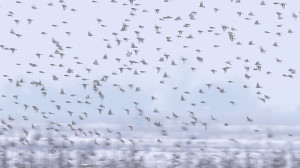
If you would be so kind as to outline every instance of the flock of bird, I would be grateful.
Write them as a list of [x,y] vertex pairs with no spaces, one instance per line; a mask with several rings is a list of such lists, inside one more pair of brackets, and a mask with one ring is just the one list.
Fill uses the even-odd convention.
[[[241,93],[247,89],[257,97],[258,102],[265,106],[272,98],[272,93],[263,92],[267,86],[260,82],[256,76],[263,78],[278,76],[284,81],[290,81],[297,77],[297,70],[293,65],[279,73],[285,57],[276,54],[285,43],[280,40],[296,35],[298,30],[283,24],[286,18],[298,23],[299,11],[291,11],[287,9],[290,4],[282,2],[230,0],[222,2],[227,5],[214,6],[211,1],[185,1],[181,2],[169,0],[150,2],[111,0],[77,2],[61,0],[46,3],[34,1],[32,5],[27,1],[1,2],[0,13],[6,22],[1,21],[1,33],[8,34],[7,39],[0,39],[0,53],[3,66],[8,66],[12,71],[1,70],[1,83],[10,88],[9,92],[2,91],[1,102],[1,136],[12,133],[15,125],[22,125],[20,142],[24,145],[28,145],[33,141],[38,141],[40,137],[29,139],[31,133],[38,129],[58,135],[71,146],[76,146],[76,137],[92,139],[93,144],[100,146],[100,139],[109,144],[114,139],[125,145],[139,143],[134,139],[136,130],[141,130],[145,136],[147,129],[153,129],[161,134],[154,139],[158,143],[164,143],[163,137],[169,136],[168,124],[174,123],[187,133],[191,127],[209,133],[210,125],[217,124],[227,128],[231,126],[231,121],[220,118],[217,113],[207,113],[204,118],[202,107],[219,106],[229,109],[236,109],[243,98],[237,98],[229,95],[237,93],[229,88],[234,87]],[[276,22],[266,25],[263,20],[264,14],[255,12],[256,9],[266,10],[273,9],[269,14]],[[255,118],[249,113],[239,120],[248,125],[255,123]],[[184,11],[173,3],[186,4],[194,4],[194,8],[187,7]],[[98,130],[97,127],[108,123],[120,126]],[[245,3],[253,3],[253,10],[240,8]],[[226,24],[225,20],[226,14],[230,14],[232,22]],[[255,41],[256,36],[266,36],[265,41]],[[84,128],[84,124],[95,123],[95,128]],[[39,123],[50,123],[45,129],[39,128]],[[168,15],[169,10],[178,11],[178,15]],[[269,63],[277,67],[272,73]],[[214,99],[220,100],[220,104],[212,104]],[[244,51],[256,56],[242,55]],[[253,134],[262,131],[253,128]],[[163,106],[172,106],[171,110]],[[84,17],[88,14],[95,17]],[[261,34],[250,34],[254,32]]]

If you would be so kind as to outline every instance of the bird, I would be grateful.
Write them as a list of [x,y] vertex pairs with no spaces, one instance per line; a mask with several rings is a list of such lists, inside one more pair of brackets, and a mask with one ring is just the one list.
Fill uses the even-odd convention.
[[[0,110],[2,114],[0,135],[7,136],[11,141],[3,141],[3,150],[9,149],[11,143],[21,143],[14,146],[22,145],[35,158],[42,140],[48,140],[48,154],[60,153],[59,148],[72,151],[83,145],[83,154],[77,158],[94,157],[96,153],[85,151],[85,143],[97,149],[103,144],[106,151],[120,147],[125,150],[137,148],[160,148],[178,160],[183,159],[181,155],[176,153],[179,149],[184,153],[192,146],[200,145],[201,152],[209,151],[207,146],[195,137],[199,125],[204,127],[203,137],[208,137],[208,143],[215,124],[224,124],[229,131],[234,129],[235,121],[244,121],[243,116],[233,116],[236,111],[245,111],[246,121],[242,125],[253,124],[254,114],[249,107],[256,103],[262,110],[266,107],[273,110],[274,103],[283,98],[277,95],[283,90],[287,95],[280,106],[284,109],[285,102],[290,102],[289,106],[295,106],[291,99],[297,94],[297,49],[296,45],[299,33],[295,27],[298,20],[299,12],[289,7],[297,6],[297,2],[245,2],[238,0],[212,4],[205,1],[199,1],[195,4],[186,1],[183,8],[179,2],[168,0],[156,2],[152,6],[142,1],[131,0],[122,2],[117,0],[103,1],[92,0],[91,3],[77,3],[61,0],[44,4],[28,4],[19,0],[14,3],[0,5],[4,12],[0,13],[0,18],[5,21],[0,32],[3,37],[0,43],[1,67],[1,105]],[[276,135],[254,127],[248,136],[254,139],[263,134],[270,138]],[[116,156],[107,155],[102,161],[109,160],[113,157],[122,164],[125,160]],[[74,160],[69,159],[62,165],[73,166]],[[247,5],[260,7],[249,11],[245,10]],[[275,10],[268,15],[262,15],[266,9]],[[221,19],[207,19],[207,16],[216,17],[227,15]],[[228,139],[236,145],[239,141],[233,138]],[[187,154],[198,156],[199,152],[193,151]],[[292,133],[286,132],[286,138],[291,138]],[[139,151],[133,150],[133,154],[139,156]],[[182,132],[184,136],[177,136],[176,132]],[[218,133],[222,134],[223,129],[217,129]],[[121,17],[114,16],[116,10]],[[181,14],[174,9],[182,9]],[[254,119],[262,117],[259,113]],[[150,137],[140,133],[147,132]],[[291,113],[285,117],[293,117]]]
[[247,116],[247,122],[248,120],[251,124],[253,121],[253,119],[252,119]]
[[211,114],[211,119],[214,120],[218,120],[216,119],[215,119]]
[[207,123],[205,122],[200,122],[205,128],[206,131],[207,129]]

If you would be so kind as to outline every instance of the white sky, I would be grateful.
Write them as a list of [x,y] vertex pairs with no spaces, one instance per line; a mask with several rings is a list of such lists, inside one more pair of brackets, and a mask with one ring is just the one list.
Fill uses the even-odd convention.
[[[222,125],[226,122],[234,126],[246,126],[251,128],[278,125],[282,126],[299,125],[300,111],[300,80],[297,74],[300,66],[300,25],[299,20],[292,17],[293,13],[299,15],[300,1],[287,1],[284,10],[281,5],[274,5],[272,1],[263,6],[256,0],[239,3],[218,0],[204,1],[205,8],[199,8],[200,1],[191,1],[177,0],[166,3],[161,0],[149,1],[135,1],[138,5],[130,5],[129,1],[119,1],[115,3],[104,0],[95,3],[84,1],[65,1],[65,3],[53,2],[53,7],[48,6],[49,1],[25,1],[20,4],[13,1],[0,1],[0,44],[6,47],[17,49],[13,55],[9,50],[0,49],[0,75],[9,75],[13,82],[9,82],[6,77],[0,76],[0,94],[8,96],[0,98],[2,111],[0,117],[6,121],[8,115],[13,116],[18,124],[30,127],[31,123],[42,124],[46,121],[53,121],[66,124],[75,121],[81,126],[92,123],[116,125],[116,129],[124,130],[134,137],[134,133],[128,132],[127,125],[133,125],[135,129],[142,128],[159,136],[160,130],[152,124],[159,121],[166,125],[165,130],[180,130],[183,122],[188,123],[192,121],[189,111],[193,111],[199,120],[208,123],[208,132],[199,123],[190,131],[191,135],[200,128],[207,136],[216,134],[210,130],[210,125]],[[109,76],[108,82],[101,82],[100,90],[105,96],[103,102],[92,89],[92,80],[100,80],[105,75]],[[41,81],[49,94],[44,98],[41,93],[40,87],[31,86],[30,81]],[[56,48],[51,39],[59,41],[65,55],[62,59],[54,52]],[[144,111],[144,115],[152,118],[150,123],[140,116],[135,108],[134,101],[139,102],[138,107]],[[75,103],[77,100],[86,101],[85,97],[89,93],[91,105]],[[14,83],[22,78],[27,82],[22,87],[16,88]],[[281,76],[291,74],[288,69],[296,69],[293,79]],[[262,71],[253,71],[258,60],[262,65]],[[88,112],[88,119],[80,121],[77,116],[84,116],[82,112]],[[42,118],[41,112],[51,112],[56,115],[48,115],[48,119]],[[138,43],[135,31],[139,31],[139,37],[144,38],[144,43]],[[228,31],[235,33],[235,40],[231,42],[228,35]],[[138,48],[139,52],[136,56],[131,46],[133,42]],[[100,116],[97,110],[100,104],[106,106]],[[68,68],[75,70],[69,77],[64,77]],[[260,99],[266,94],[272,98],[263,103]],[[223,31],[221,25],[235,28],[236,31],[229,30]],[[131,71],[125,69],[121,75],[118,67],[132,67]],[[120,31],[124,22],[129,26],[127,31]],[[226,94],[221,94],[215,87],[225,88]],[[133,75],[134,70],[147,72],[139,75]],[[30,106],[38,106],[40,110],[37,114]],[[246,119],[247,115],[255,121],[251,125]],[[194,16],[195,20],[190,20],[190,12],[197,12]],[[155,25],[160,26],[160,34],[155,33]],[[19,37],[10,33],[11,29],[23,36]],[[203,64],[196,60],[197,55],[204,59]],[[130,116],[126,115],[124,108],[131,109]],[[216,127],[218,134],[225,133],[223,129]],[[69,117],[67,110],[74,111],[73,117]],[[231,68],[225,74],[222,69],[227,66]],[[51,75],[55,75],[60,79],[54,82]],[[179,29],[183,31],[181,38],[177,37]],[[172,112],[176,113],[180,118],[173,119]],[[117,45],[115,38],[122,40],[121,45]],[[127,50],[133,53],[131,57],[126,57]],[[134,92],[135,87],[141,87],[141,92]],[[24,111],[23,104],[29,104],[28,110]],[[282,13],[282,19],[278,19],[276,12]],[[260,46],[266,50],[265,54],[260,53]],[[110,108],[115,115],[106,115]],[[211,89],[207,88],[206,83],[214,84]],[[138,64],[129,65],[131,60],[139,62]],[[82,83],[88,84],[87,89],[83,90]],[[54,105],[60,105],[62,109],[57,111]],[[22,116],[28,116],[30,121],[24,121]],[[116,84],[126,91],[122,94]],[[214,116],[219,121],[212,121],[210,115]],[[244,66],[250,66],[250,71],[246,72]],[[157,73],[155,67],[161,67],[161,72]],[[162,78],[166,71],[170,78]],[[248,80],[244,77],[245,73],[252,77]],[[258,82],[263,88],[259,89],[255,88]],[[179,101],[182,94],[187,101]],[[187,58],[186,64],[182,62],[181,57]],[[128,84],[134,84],[134,89],[129,89]],[[33,62],[38,67],[32,67],[28,64]],[[62,88],[67,94],[59,95]],[[159,19],[170,15],[172,19]],[[158,98],[154,101],[150,100],[152,95]],[[152,112],[156,108],[160,110],[158,114]],[[14,13],[12,17],[7,16],[9,11]],[[26,22],[29,18],[33,20],[30,25]],[[165,62],[158,61],[161,57],[165,57]],[[166,37],[171,37],[172,42],[167,42]],[[167,61],[164,53],[171,55]],[[67,5],[67,10],[63,10],[62,4]],[[178,21],[173,20],[179,16],[183,19]],[[41,59],[37,58],[36,53],[41,53]],[[99,65],[92,65],[97,58]],[[171,116],[171,121],[166,120],[165,116]],[[101,59],[105,54],[109,57],[105,60]],[[199,89],[203,90],[206,94],[199,94]],[[230,101],[235,101],[235,106],[230,105]],[[214,75],[210,69],[218,70]],[[121,58],[120,64],[114,58]],[[170,65],[173,59],[177,65]],[[85,69],[92,69],[90,75]],[[88,32],[93,33],[92,37],[88,37]],[[159,13],[155,14],[155,9],[160,9]],[[98,25],[97,18],[103,20]],[[191,34],[194,39],[186,39]],[[249,41],[253,41],[254,45],[248,45]],[[82,78],[74,78],[78,73]],[[106,48],[107,44],[111,45],[111,49]],[[236,12],[242,12],[240,18]],[[188,23],[191,27],[182,27]],[[283,61],[278,64],[276,58]],[[147,65],[140,63],[144,59]],[[191,71],[191,67],[195,67],[196,71]],[[13,95],[19,95],[16,101]],[[34,4],[38,9],[31,9]],[[248,16],[251,11],[255,16]],[[290,28],[294,33],[287,33]],[[64,32],[71,32],[70,37]],[[277,41],[278,47],[272,46]],[[50,53],[56,58],[49,58]],[[257,19],[261,24],[255,25]],[[250,86],[244,90],[243,85]],[[275,34],[280,31],[281,37]],[[83,82],[82,77],[89,79]],[[141,12],[144,8],[149,12]],[[235,45],[239,41],[243,45]],[[57,67],[61,63],[65,67]],[[26,74],[27,70],[34,73]],[[137,8],[136,13],[131,8]],[[123,38],[129,38],[127,43]],[[73,103],[67,104],[67,99]],[[245,63],[246,58],[251,62]],[[72,8],[78,10],[73,13]],[[136,14],[131,17],[130,12]],[[138,28],[139,24],[145,28]],[[119,35],[112,35],[113,31]],[[162,48],[159,52],[155,48]],[[243,60],[236,60],[238,56]],[[268,70],[273,73],[267,75]],[[118,75],[111,75],[114,71]],[[200,35],[197,30],[203,31]],[[47,32],[46,36],[40,33]],[[217,44],[221,47],[212,47]],[[65,47],[72,46],[71,50]],[[77,96],[71,97],[74,92]],[[49,101],[56,100],[55,104]],[[191,103],[197,104],[194,108]],[[189,91],[190,95],[183,93]],[[16,24],[16,19],[21,21]],[[45,75],[38,72],[44,71]],[[178,86],[177,90],[171,89]],[[69,22],[63,25],[63,21]],[[78,60],[72,58],[78,56]],[[233,83],[227,83],[230,79]],[[199,103],[205,100],[205,104]],[[83,63],[79,66],[78,61]],[[225,64],[230,61],[231,65]],[[218,8],[218,12],[213,11]],[[201,52],[197,53],[198,48]],[[165,83],[161,84],[162,79]],[[262,94],[258,95],[259,90]]]

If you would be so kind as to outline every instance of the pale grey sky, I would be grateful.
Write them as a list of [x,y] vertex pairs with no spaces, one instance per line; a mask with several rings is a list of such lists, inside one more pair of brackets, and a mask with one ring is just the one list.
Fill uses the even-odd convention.
[[[98,124],[104,134],[107,124],[124,131],[128,138],[135,137],[134,131],[147,131],[159,136],[161,129],[152,124],[161,120],[165,130],[181,131],[182,123],[192,122],[189,111],[193,111],[199,121],[208,123],[208,131],[199,123],[187,133],[194,134],[200,129],[208,137],[224,133],[224,123],[229,123],[228,131],[230,126],[247,127],[251,135],[257,135],[253,130],[257,127],[266,128],[262,134],[267,132],[267,127],[299,125],[300,111],[300,80],[297,74],[300,66],[300,28],[299,18],[293,17],[293,13],[298,17],[300,2],[289,0],[284,8],[280,4],[276,5],[266,1],[266,5],[260,5],[261,1],[253,0],[246,0],[239,3],[219,0],[203,1],[205,8],[198,7],[201,1],[192,1],[176,0],[168,2],[161,0],[148,1],[140,0],[131,5],[129,1],[119,1],[115,3],[108,1],[99,1],[95,3],[88,1],[66,1],[62,4],[55,0],[52,6],[47,5],[49,1],[25,1],[19,4],[14,1],[0,1],[0,44],[5,47],[17,49],[13,55],[10,50],[0,49],[0,75],[9,75],[0,79],[1,95],[8,96],[0,98],[2,110],[0,116],[6,121],[9,114],[16,119],[15,124],[30,128],[32,123],[39,125],[51,121],[62,123],[67,130],[66,124],[75,121],[80,128],[87,124]],[[108,82],[101,82],[99,89],[105,96],[103,101],[93,90],[93,80],[100,80],[105,75],[109,76]],[[48,95],[44,98],[39,87],[31,86],[30,81],[42,81]],[[57,40],[64,49],[58,52],[64,53],[63,59],[53,52],[58,48],[52,43],[52,39]],[[144,114],[140,116],[133,103],[137,101]],[[289,68],[297,71],[293,78],[285,77],[282,74],[290,75]],[[256,61],[261,63],[262,71],[254,71]],[[26,82],[17,88],[15,82],[22,78]],[[64,76],[69,67],[75,71],[68,77]],[[101,103],[105,106],[100,116],[97,109]],[[48,120],[42,117],[41,112],[53,112],[53,115],[47,113]],[[88,116],[85,120],[79,120],[78,116],[84,116],[83,112],[87,112]],[[125,69],[121,74],[118,68],[132,67],[131,71]],[[260,100],[265,95],[271,98],[264,103]],[[120,31],[124,23],[128,25],[127,31]],[[230,40],[228,32],[235,34],[235,40]],[[128,130],[127,125],[134,125],[133,133]],[[92,104],[77,104],[78,99],[83,102],[88,101]],[[133,42],[137,46],[138,54],[131,46]],[[34,112],[32,106],[40,107],[38,113]],[[145,38],[143,43],[138,42],[137,37]],[[58,82],[52,79],[53,74],[59,77]],[[160,26],[159,35],[155,31],[155,26]],[[225,89],[226,93],[221,94],[217,88]],[[106,115],[110,108],[115,115]],[[252,124],[247,121],[247,116],[254,120]],[[29,108],[25,112],[23,104],[28,104]],[[172,112],[178,115],[178,119],[173,119]],[[230,67],[225,74],[221,68]],[[130,109],[130,115],[126,115],[125,108]],[[203,62],[196,61],[198,56],[203,58]],[[212,121],[210,115],[214,116],[219,121]],[[226,25],[228,29],[223,32],[222,25]],[[266,51],[263,55],[260,51],[261,46]],[[24,121],[22,116],[30,117],[28,121]],[[146,121],[144,117],[151,117],[151,122]],[[125,56],[127,52],[133,52],[130,57]],[[38,67],[31,67],[28,63],[34,63]],[[62,106],[60,111],[56,110],[56,105]],[[250,79],[244,78],[245,74],[251,75]],[[87,88],[83,89],[82,83],[87,83]],[[121,45],[117,45],[116,39],[121,40]],[[94,60],[98,61],[100,65],[93,65]],[[161,67],[160,74],[154,67]],[[182,94],[187,101],[180,101]],[[73,112],[73,116],[69,117],[68,110]],[[181,29],[183,37],[177,37]],[[139,63],[131,65],[129,61],[135,61]],[[211,83],[212,87],[208,89],[206,83]],[[199,94],[199,89],[203,90],[206,94]],[[140,86],[141,92],[133,91]],[[165,58],[164,54],[170,54],[169,59]],[[256,88],[257,83],[263,87],[260,89]],[[133,84],[133,89],[128,88],[128,84]],[[42,54],[40,59],[35,55],[38,53]],[[90,95],[91,99],[85,99],[85,95]],[[151,100],[151,96],[155,96],[158,100]],[[62,88],[66,94],[59,94]],[[87,68],[92,69],[91,73],[87,73]],[[251,40],[255,45],[247,45]],[[163,78],[165,71],[169,77]],[[189,15],[193,12],[194,21]],[[251,67],[248,73],[245,66]],[[282,13],[279,20],[277,12]],[[33,19],[29,25],[27,19]],[[164,63],[158,60],[164,57]],[[10,34],[11,29],[17,34]],[[272,46],[277,41],[278,47]],[[102,59],[105,54],[109,59]],[[146,61],[147,65],[142,64],[142,60]],[[170,65],[173,60],[177,65]],[[12,84],[6,79],[13,79]],[[156,108],[160,113],[153,113]],[[187,58],[185,63],[180,59]],[[133,74],[136,69],[139,75]],[[127,92],[122,93],[119,87]],[[17,100],[12,96],[19,95]],[[14,13],[8,17],[9,11]],[[174,20],[179,16],[182,20]],[[57,67],[61,63],[65,67]],[[242,88],[245,84],[250,88]],[[38,9],[32,9],[33,4]],[[66,5],[66,11],[61,5]],[[160,9],[157,14],[154,9]],[[102,19],[99,24],[96,19]],[[71,32],[70,37],[65,32]],[[94,36],[88,36],[89,31]],[[166,37],[171,37],[169,43]],[[123,38],[129,38],[127,43]],[[82,78],[76,78],[77,73]],[[171,116],[168,121],[165,116]],[[188,39],[189,34],[194,38]],[[50,53],[55,57],[49,58]],[[210,71],[216,70],[215,75]],[[273,73],[267,75],[268,70]],[[172,87],[179,87],[175,91]],[[71,97],[71,93],[78,96]],[[193,102],[197,106],[190,106]],[[216,13],[213,8],[219,9]],[[15,35],[22,34],[21,38]],[[27,71],[34,72],[28,75]],[[38,72],[45,71],[44,75]],[[50,100],[57,101],[52,104]],[[189,27],[183,26],[190,23]],[[120,63],[115,59],[120,58]],[[283,60],[279,63],[276,59]],[[42,31],[48,34],[42,35]],[[275,33],[281,32],[280,36]],[[235,105],[229,104],[234,101]],[[162,18],[169,16],[173,18]],[[190,70],[195,67],[195,71]],[[248,15],[252,12],[253,16]],[[20,21],[17,25],[16,20]],[[163,80],[164,84],[159,83]]]

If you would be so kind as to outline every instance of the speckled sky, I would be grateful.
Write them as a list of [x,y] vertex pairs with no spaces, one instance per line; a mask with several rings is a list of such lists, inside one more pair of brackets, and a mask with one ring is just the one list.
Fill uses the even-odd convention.
[[[62,125],[56,129],[73,132],[67,124],[72,125],[76,131],[83,127],[86,132],[96,129],[106,137],[115,137],[106,128],[116,132],[120,131],[125,138],[148,137],[162,138],[162,131],[170,132],[169,137],[183,138],[192,135],[215,138],[222,134],[258,137],[265,136],[270,129],[286,138],[288,134],[299,134],[300,102],[300,80],[298,76],[300,65],[300,25],[299,21],[300,1],[289,0],[285,2],[248,0],[235,1],[225,0],[196,1],[176,0],[167,2],[162,0],[116,1],[101,0],[97,1],[30,1],[19,3],[15,1],[0,1],[0,10],[0,96],[1,119],[12,126],[21,127],[31,130],[32,124],[43,129],[45,123],[57,123]],[[8,129],[4,134],[13,134],[14,130]],[[9,116],[16,120],[9,120]],[[7,128],[5,123],[2,127]]]

